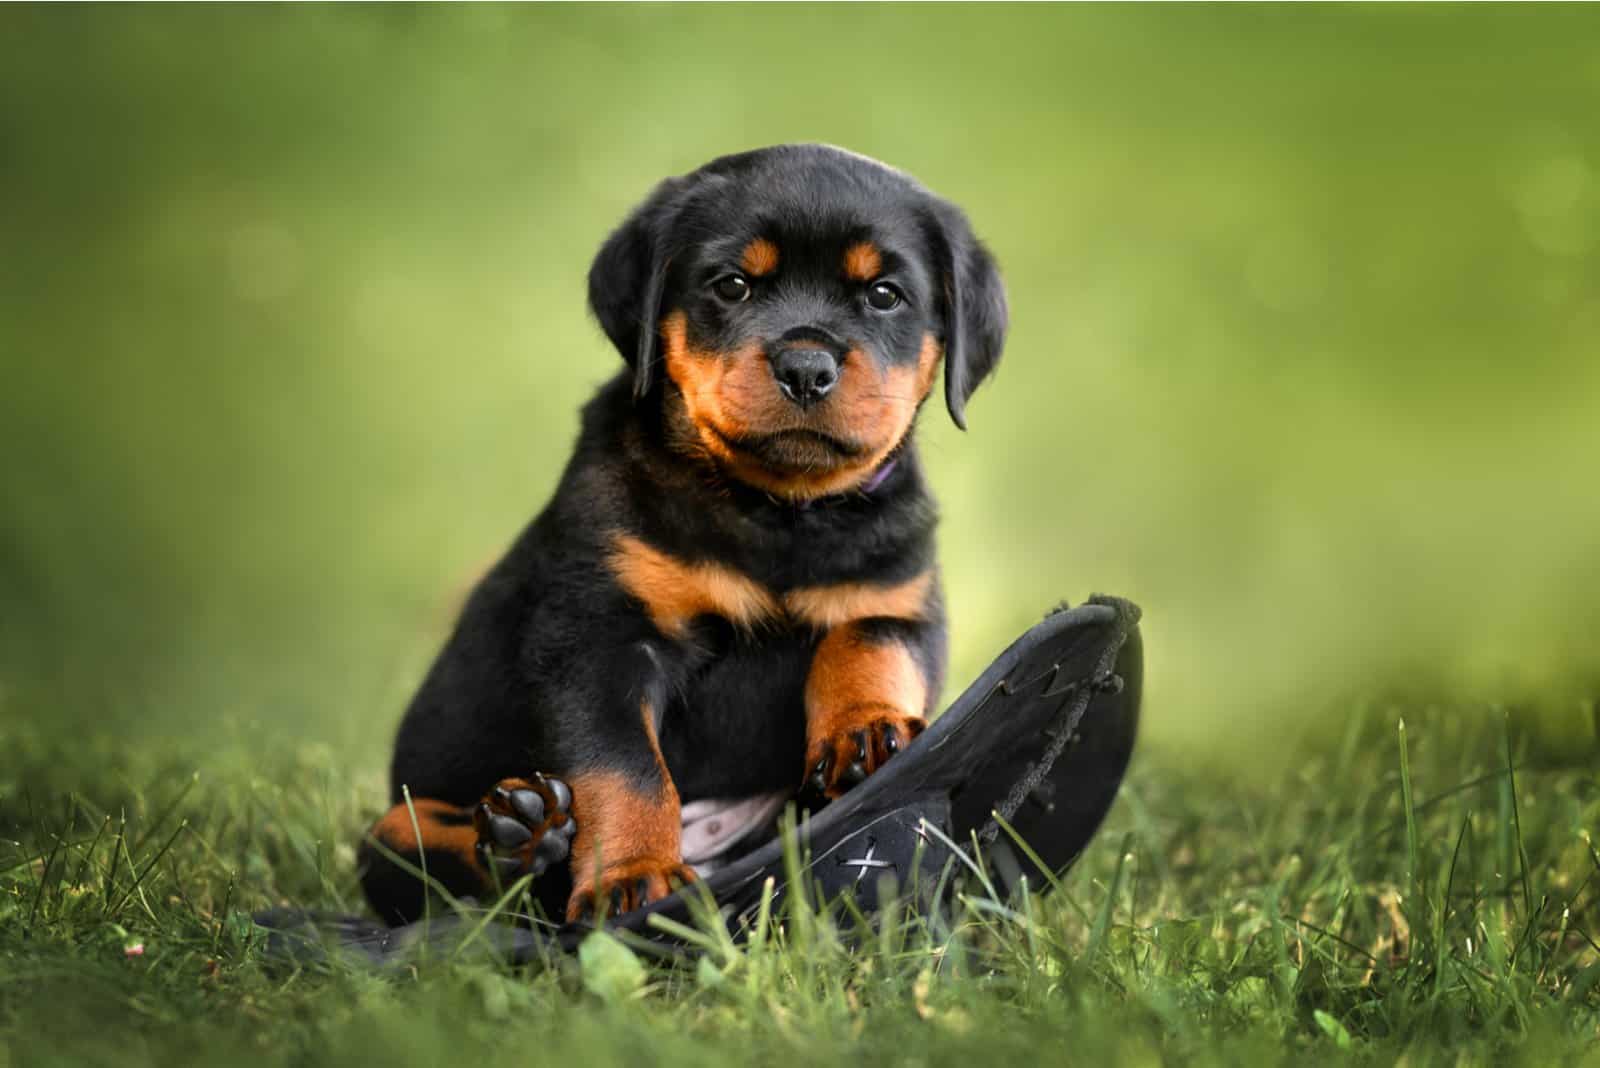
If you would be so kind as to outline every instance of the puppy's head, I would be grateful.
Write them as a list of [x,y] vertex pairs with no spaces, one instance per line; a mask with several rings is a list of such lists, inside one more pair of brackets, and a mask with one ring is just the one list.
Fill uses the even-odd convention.
[[793,500],[845,491],[866,481],[903,440],[944,359],[946,401],[953,420],[963,428],[966,401],[999,360],[1006,327],[1006,303],[998,272],[959,211],[892,167],[822,145],[790,145],[721,158],[686,176],[664,181],[603,245],[589,273],[590,307],[633,371],[637,400],[662,406],[668,437],[677,448],[705,455],[738,480]]

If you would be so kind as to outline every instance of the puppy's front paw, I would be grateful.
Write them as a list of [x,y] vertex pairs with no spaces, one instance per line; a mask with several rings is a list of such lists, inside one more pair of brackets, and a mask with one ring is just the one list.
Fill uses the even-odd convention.
[[577,885],[568,903],[567,917],[569,921],[593,922],[602,905],[606,916],[616,916],[667,896],[680,886],[694,882],[697,877],[693,869],[679,860],[647,857],[607,865],[590,886]]
[[567,859],[578,825],[571,815],[572,793],[566,783],[536,773],[531,779],[517,778],[503,779],[480,801],[474,812],[478,856],[485,869],[496,874],[505,883],[527,874],[541,876],[550,865]]
[[835,799],[862,781],[904,748],[926,728],[926,719],[877,705],[857,708],[841,715],[829,717],[826,727],[808,742],[804,790],[814,798]]

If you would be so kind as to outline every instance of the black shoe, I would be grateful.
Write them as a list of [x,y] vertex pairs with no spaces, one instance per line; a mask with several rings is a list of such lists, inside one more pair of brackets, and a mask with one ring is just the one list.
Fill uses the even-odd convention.
[[[981,847],[984,875],[999,894],[1014,893],[1025,878],[1037,893],[1067,869],[1082,851],[1112,805],[1133,749],[1139,711],[1143,664],[1136,606],[1119,598],[1095,597],[1085,606],[1058,609],[1014,642],[908,748],[843,796],[801,819],[790,842],[778,837],[682,891],[607,921],[605,926],[639,948],[669,953],[682,944],[649,920],[653,915],[694,927],[698,901],[711,900],[735,938],[748,928],[765,895],[775,910],[793,890],[785,846],[796,850],[809,902],[851,902],[866,915],[879,909],[886,888],[925,909],[935,909],[951,877],[970,866],[974,843]],[[348,954],[385,962],[423,943],[446,945],[479,924],[458,916],[394,930],[348,918],[277,909],[256,919],[272,930],[270,947],[293,954],[318,933]],[[555,931],[492,924],[476,932],[480,943],[519,962],[575,947],[592,927],[571,923]]]

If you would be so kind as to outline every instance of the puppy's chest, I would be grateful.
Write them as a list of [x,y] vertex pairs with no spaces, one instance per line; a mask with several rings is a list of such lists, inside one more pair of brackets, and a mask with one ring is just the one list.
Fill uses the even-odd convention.
[[662,549],[633,534],[614,534],[607,564],[624,590],[641,603],[661,633],[674,638],[686,637],[694,621],[708,616],[724,620],[738,630],[750,633],[790,630],[826,630],[857,619],[886,618],[913,620],[927,618],[934,585],[934,572],[931,564],[906,574],[903,567],[887,578],[881,568],[863,568],[819,582],[792,582],[774,567],[764,575],[716,559],[690,559]]

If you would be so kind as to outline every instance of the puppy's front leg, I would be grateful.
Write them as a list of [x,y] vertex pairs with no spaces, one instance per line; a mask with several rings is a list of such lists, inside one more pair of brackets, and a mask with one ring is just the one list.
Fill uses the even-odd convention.
[[694,871],[682,862],[680,802],[657,739],[669,687],[658,653],[648,643],[638,643],[601,667],[612,695],[593,723],[590,743],[574,753],[574,765],[564,773],[572,788],[573,813],[579,828],[572,847],[573,890],[567,905],[568,920],[587,919],[602,910],[614,916],[670,894],[675,885],[694,881]]
[[934,643],[939,634],[932,626],[900,620],[860,620],[831,628],[817,644],[806,685],[807,740],[805,786],[812,794],[835,800],[901,750],[926,727],[926,713],[937,687]]

